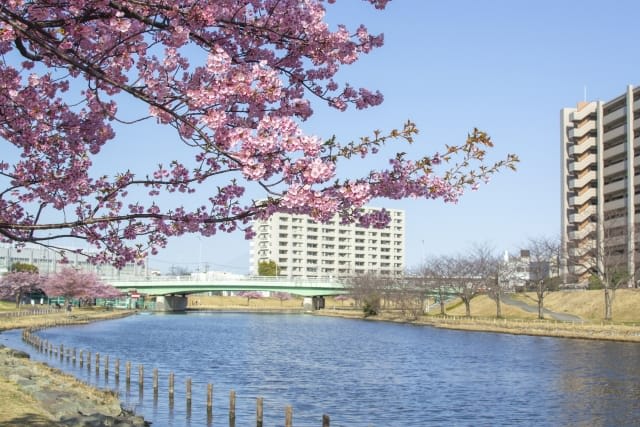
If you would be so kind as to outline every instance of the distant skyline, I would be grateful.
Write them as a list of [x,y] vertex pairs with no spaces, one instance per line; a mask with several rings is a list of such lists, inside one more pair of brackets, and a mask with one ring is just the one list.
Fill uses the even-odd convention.
[[[408,119],[414,121],[421,131],[417,143],[407,151],[404,146],[399,150],[414,153],[439,151],[446,144],[460,143],[474,127],[487,131],[495,143],[491,158],[496,159],[515,152],[521,160],[516,173],[504,171],[477,191],[467,193],[456,206],[424,200],[374,201],[371,206],[403,209],[406,213],[406,264],[408,269],[418,266],[424,256],[457,253],[465,250],[475,243],[489,243],[499,252],[516,252],[531,237],[560,235],[560,110],[582,101],[608,100],[623,93],[628,85],[639,84],[640,58],[636,55],[640,29],[635,21],[640,11],[640,2],[620,1],[607,4],[595,1],[563,2],[544,0],[529,2],[464,0],[441,2],[392,0],[385,11],[377,11],[363,1],[343,0],[327,6],[330,24],[344,23],[353,30],[362,22],[373,33],[385,33],[385,45],[343,70],[341,77],[355,86],[382,90],[386,102],[374,109],[341,113],[315,103],[315,116],[302,125],[307,132],[326,138],[334,134],[343,142],[370,134],[375,129],[386,130],[399,127]],[[240,233],[209,238],[185,237],[170,240],[169,246],[150,260],[150,268],[167,271],[173,264],[196,271],[207,263],[208,269],[244,273],[249,272],[249,244]],[[156,128],[151,139],[161,140],[164,136]],[[157,156],[171,158],[172,153],[159,150]],[[155,154],[147,158],[153,165],[159,162]],[[117,146],[109,155],[122,156]],[[130,131],[117,139],[136,134]]]

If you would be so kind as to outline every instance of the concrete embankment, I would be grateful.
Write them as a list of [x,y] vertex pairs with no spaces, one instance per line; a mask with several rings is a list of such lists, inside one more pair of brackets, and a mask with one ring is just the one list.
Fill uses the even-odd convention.
[[[114,392],[99,390],[85,384],[71,376],[50,367],[43,363],[31,361],[27,353],[0,346],[0,422],[0,426],[59,426],[90,427],[107,425],[125,427],[135,427],[149,425],[144,419],[123,409],[117,396]],[[128,312],[88,312],[74,314],[65,318],[70,322],[85,323],[89,321],[102,320],[132,314]],[[55,316],[25,316],[18,321],[21,327],[34,327],[54,324],[65,317]],[[17,322],[2,318],[0,322],[0,328],[5,329]]]

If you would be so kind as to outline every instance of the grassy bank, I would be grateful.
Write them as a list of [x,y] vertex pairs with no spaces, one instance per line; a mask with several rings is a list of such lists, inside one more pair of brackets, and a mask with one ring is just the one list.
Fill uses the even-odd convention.
[[[604,301],[603,290],[590,290],[588,291],[564,291],[552,292],[546,295],[544,301],[544,307],[556,313],[572,314],[581,318],[585,322],[602,323],[604,314]],[[634,289],[619,289],[616,293],[613,305],[613,323],[634,323],[640,325],[640,290]],[[496,305],[494,301],[486,296],[478,296],[471,301],[471,308],[472,316],[483,317],[496,317]],[[516,307],[503,304],[502,309],[504,318],[530,319],[537,318],[537,313],[529,313]],[[519,293],[513,295],[513,298],[525,303],[532,308],[538,307],[535,293]],[[462,317],[465,313],[464,305],[459,301],[454,301],[447,306],[447,314]]]
[[[7,348],[0,348],[0,403],[0,426],[56,426],[61,416],[72,416],[78,412],[87,413],[96,412],[115,417],[121,413],[119,401],[116,395],[86,385],[71,376],[49,367],[42,363],[34,362]],[[18,312],[13,304],[1,302],[0,307],[0,331],[10,329],[40,327],[62,322],[81,323],[117,318],[132,314],[126,311],[108,311],[100,309],[75,309],[69,314],[63,310],[58,313],[46,314],[23,315],[13,318],[12,313]],[[71,408],[77,406],[71,413],[65,413],[62,403]],[[20,309],[19,313],[25,313],[26,309]],[[40,382],[35,385],[32,379]]]
[[303,310],[303,297],[292,297],[292,299],[282,301],[276,298],[269,298],[247,299],[246,297],[234,296],[205,296],[196,295],[188,297],[188,309],[217,310],[228,310],[251,311],[270,310],[268,311],[283,310]]
[[[459,300],[454,300],[446,305],[446,316],[441,316],[439,308],[432,308],[430,313],[415,319],[406,317],[400,310],[383,310],[379,315],[368,319],[395,322],[405,322],[452,329],[553,337],[640,342],[640,290],[617,290],[613,308],[614,322],[603,322],[604,305],[602,291],[571,291],[550,293],[545,299],[545,308],[557,313],[572,314],[581,318],[581,322],[561,322],[550,319],[538,320],[536,311],[532,312],[506,304],[502,304],[502,318],[496,318],[496,302],[484,295],[474,298],[471,303],[471,317],[466,317],[464,304]],[[324,310],[317,314],[355,318],[363,318],[363,313],[357,309],[348,309],[351,302],[347,301],[345,307]],[[534,294],[517,294],[515,298],[526,304],[532,309],[536,310],[537,304]],[[334,304],[328,303],[329,308]]]

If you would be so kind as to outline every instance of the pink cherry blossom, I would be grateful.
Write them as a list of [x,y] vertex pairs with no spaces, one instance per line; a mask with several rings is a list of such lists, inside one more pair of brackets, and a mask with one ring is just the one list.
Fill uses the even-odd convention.
[[[299,123],[312,115],[311,102],[314,98],[337,110],[369,108],[383,103],[383,95],[376,90],[339,83],[338,71],[383,45],[383,35],[370,33],[364,24],[352,29],[342,24],[331,30],[324,17],[333,0],[225,0],[139,1],[69,0],[62,3],[42,0],[9,0],[0,2],[0,144],[0,240],[20,245],[28,241],[59,250],[58,239],[72,238],[86,241],[93,250],[88,254],[94,263],[110,263],[119,267],[130,261],[142,262],[149,251],[156,253],[172,237],[194,232],[206,236],[239,230],[252,237],[251,221],[283,210],[306,214],[324,222],[338,212],[344,220],[379,227],[389,220],[385,214],[364,215],[361,208],[373,198],[426,198],[455,203],[466,189],[473,188],[504,168],[513,168],[518,158],[510,155],[494,164],[485,164],[485,151],[493,145],[488,135],[475,129],[466,140],[441,152],[407,160],[402,152],[392,158],[387,168],[344,179],[335,178],[350,169],[350,158],[373,156],[392,139],[412,143],[418,130],[410,121],[398,130],[378,131],[351,143],[304,133]],[[132,119],[121,114],[118,107],[129,102],[145,106],[137,120],[153,119],[158,127],[192,150],[192,154],[143,172],[115,171],[108,175],[98,174],[94,162],[105,146],[120,138],[111,124]],[[247,197],[246,186],[264,190],[263,197]],[[377,9],[384,9],[389,0],[364,0]]]
[[65,267],[58,272],[50,275],[42,280],[42,288],[49,297],[56,297],[60,296],[66,299],[73,299],[114,298],[122,293],[112,286],[105,283],[100,280],[95,273],[91,272],[77,270],[71,267]]

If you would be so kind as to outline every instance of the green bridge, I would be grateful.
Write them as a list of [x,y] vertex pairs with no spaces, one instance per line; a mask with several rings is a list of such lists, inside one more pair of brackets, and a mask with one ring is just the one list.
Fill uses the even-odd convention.
[[348,293],[345,284],[331,278],[309,279],[292,279],[277,277],[216,278],[212,279],[195,279],[189,276],[177,276],[173,277],[154,277],[147,280],[124,281],[110,280],[110,284],[118,289],[131,295],[155,297],[157,310],[166,311],[180,311],[186,309],[186,296],[190,294],[224,291],[238,292],[243,291],[260,291],[283,292],[306,297],[321,297]]

